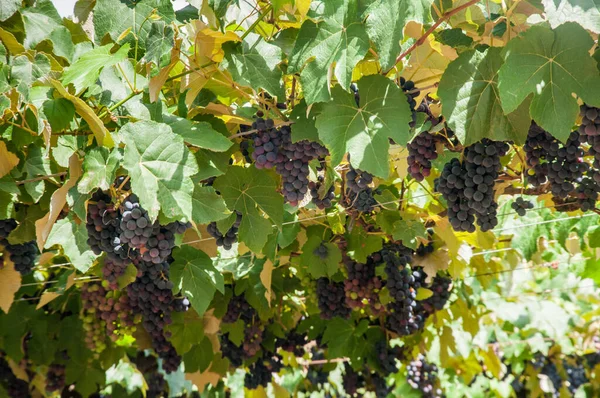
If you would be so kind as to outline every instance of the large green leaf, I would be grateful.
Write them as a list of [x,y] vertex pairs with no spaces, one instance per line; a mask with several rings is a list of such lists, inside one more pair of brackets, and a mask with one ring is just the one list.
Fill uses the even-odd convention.
[[393,236],[394,240],[401,240],[404,245],[412,249],[416,249],[418,245],[417,237],[426,237],[426,231],[424,226],[421,222],[412,220],[399,220],[394,223],[394,227]]
[[217,178],[214,183],[215,189],[220,192],[230,210],[236,210],[242,213],[242,219],[239,229],[239,237],[253,251],[260,252],[264,246],[272,229],[271,223],[260,214],[259,209],[263,211],[272,221],[275,225],[280,226],[283,218],[283,197],[277,192],[278,184],[265,172],[252,167],[248,168],[238,167],[230,167],[224,175]]
[[106,45],[95,49],[84,54],[73,64],[66,70],[63,76],[62,81],[65,86],[71,83],[75,86],[77,92],[89,87],[95,83],[99,76],[102,68],[114,65],[126,59],[130,46],[126,44],[113,54],[110,51],[113,45]]
[[[302,248],[302,253],[299,258],[300,264],[307,268],[309,272],[314,278],[318,278],[326,276],[332,276],[338,271],[342,258],[342,254],[338,246],[333,243],[323,241],[320,236],[315,235],[311,235]],[[327,250],[327,254],[324,259],[314,253],[322,244]]]
[[438,94],[443,104],[443,113],[453,131],[464,145],[469,145],[484,138],[500,141],[514,141],[521,144],[525,141],[531,122],[526,100],[513,112],[507,115],[503,114],[498,89],[498,71],[503,62],[500,48],[489,48],[485,52],[473,51],[467,51],[462,54],[448,66],[442,77],[438,90]]
[[216,291],[224,292],[224,282],[222,274],[214,267],[212,261],[208,255],[202,251],[189,246],[184,246],[173,251],[173,256],[174,260],[171,266],[171,279],[176,287],[181,289],[183,295],[188,298],[192,306],[199,315],[204,314],[210,303]]
[[223,220],[228,217],[230,213],[227,208],[223,198],[216,193],[213,187],[209,186],[202,186],[198,184],[195,187],[192,200],[192,220],[198,224],[206,224],[215,221]]
[[194,346],[200,343],[204,338],[204,329],[203,318],[194,311],[194,310],[183,313],[173,313],[172,316],[173,323],[167,327],[172,334],[170,341],[180,355],[187,352]]
[[282,101],[285,97],[282,82],[282,72],[278,66],[282,59],[282,52],[280,48],[274,45],[267,43],[262,36],[251,33],[246,37],[242,43],[227,43],[226,64],[224,65],[236,81],[244,85],[255,89],[262,88]]
[[333,67],[333,74],[342,88],[349,89],[352,78],[352,72],[355,66],[365,55],[370,47],[369,40],[365,27],[358,15],[357,0],[332,0],[323,3],[319,10],[319,15],[323,20],[317,23],[307,19],[302,25],[289,61],[289,72],[294,73],[300,72],[302,86],[307,103],[321,102],[329,100],[330,96],[331,75],[328,71]]
[[51,126],[53,132],[58,132],[63,130],[69,126],[75,115],[75,108],[73,103],[63,98],[58,98],[44,102],[43,107],[44,114],[47,118]]
[[597,0],[540,0],[544,6],[546,20],[550,23],[553,29],[566,22],[576,22],[586,29],[600,34],[600,2]]
[[84,172],[78,184],[78,189],[80,193],[88,193],[97,188],[104,190],[108,190],[114,180],[117,169],[122,158],[121,152],[117,149],[110,150],[104,147],[97,147],[90,150],[84,158],[83,167]]
[[75,268],[85,274],[97,257],[93,252],[87,243],[88,236],[85,224],[75,222],[73,215],[69,214],[66,218],[59,220],[55,223],[45,244],[45,248],[50,248],[55,245],[61,246],[66,257],[67,256]]
[[309,108],[307,105],[304,99],[294,107],[290,115],[290,120],[295,123],[291,126],[292,134],[293,143],[301,140],[306,140],[318,142],[319,141],[318,132],[315,124],[316,122],[316,116],[321,112],[322,104],[314,104]]
[[594,61],[588,53],[594,43],[588,32],[576,23],[566,23],[553,30],[544,26],[535,25],[518,37],[510,41],[505,49],[505,62],[499,70],[499,90],[504,113],[514,112],[527,96],[533,95],[529,113],[537,124],[562,141],[566,141],[575,122],[579,109],[574,93],[591,106],[600,106],[600,77]]
[[174,31],[172,27],[166,25],[165,21],[152,21],[150,32],[146,40],[146,52],[144,55],[144,59],[149,62],[154,62],[159,67],[163,66],[163,64],[168,63],[170,58],[170,53],[174,45]]
[[196,122],[186,119],[174,116],[169,116],[165,115],[163,119],[172,129],[177,134],[181,136],[185,142],[191,145],[217,152],[223,152],[228,150],[233,144],[233,142],[213,128],[211,124],[207,122]]
[[20,0],[4,0],[0,2],[0,21],[4,21],[10,17],[18,10],[21,5],[22,1]]
[[380,250],[381,250],[383,243],[381,235],[368,235],[366,231],[359,227],[354,227],[351,232],[346,234],[347,246],[348,254],[355,260],[362,263],[366,262],[369,255]]
[[[164,22],[169,23],[175,21],[175,14],[170,0],[142,0],[138,1],[130,0],[97,0],[93,13],[93,18],[96,42],[100,43],[105,35],[109,35],[111,39],[116,40],[129,29],[139,37],[139,47],[145,49],[146,42],[153,24],[148,22],[150,17],[154,16],[159,18]],[[133,35],[129,34],[122,40],[133,45],[134,41]]]
[[126,145],[125,149],[123,166],[128,170],[133,190],[139,197],[141,205],[147,210],[151,219],[155,220],[160,209],[166,217],[173,219],[191,219],[192,209],[192,197],[194,186],[190,177],[199,171],[195,159],[185,145],[181,136],[174,133],[168,125],[149,121],[142,121],[135,123],[128,123],[121,130],[121,134]]
[[384,178],[388,176],[390,167],[388,160],[389,138],[393,139],[398,145],[405,145],[410,137],[409,123],[411,119],[411,112],[404,93],[390,80],[380,75],[363,77],[358,83],[362,106],[358,108],[353,94],[347,93],[337,86],[333,91],[333,97],[332,101],[324,105],[322,111],[316,118],[316,124],[320,138],[330,151],[332,163],[336,165],[341,162],[346,152],[350,153],[350,159],[352,166]]
[[23,45],[28,48],[33,48],[42,41],[48,39],[50,33],[61,26],[61,19],[51,0],[41,0],[36,3],[35,7],[29,7],[21,11],[26,36]]
[[381,65],[384,70],[390,69],[394,66],[396,57],[401,53],[400,43],[404,36],[403,32],[406,25],[409,21],[413,21],[423,24],[431,21],[431,8],[432,0],[377,0],[367,9],[366,14],[368,14],[366,22],[368,34],[378,51],[379,59]]

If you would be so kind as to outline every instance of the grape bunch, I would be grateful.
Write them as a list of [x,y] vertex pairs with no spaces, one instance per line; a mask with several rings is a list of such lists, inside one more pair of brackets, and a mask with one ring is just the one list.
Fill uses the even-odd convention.
[[220,336],[220,342],[221,350],[223,357],[228,359],[231,365],[237,368],[241,366],[245,355],[242,347],[236,346],[229,338],[229,333]]
[[143,375],[148,387],[146,394],[146,398],[153,398],[168,397],[168,386],[166,381],[163,376],[159,371],[157,358],[151,355],[147,355],[142,352],[138,351],[137,355],[134,361],[138,369]]
[[433,229],[429,228],[428,227],[427,232],[429,240],[426,244],[420,243],[416,250],[415,249],[415,254],[420,257],[423,257],[434,252],[434,245],[432,240],[433,234]]
[[521,197],[517,197],[517,199],[511,204],[511,208],[516,211],[517,214],[522,217],[525,216],[527,210],[533,209],[534,207],[533,203],[531,201],[525,200]]
[[252,158],[254,161],[256,167],[260,169],[264,168],[269,169],[275,166],[275,164],[283,160],[283,156],[279,152],[279,147],[282,145],[280,132],[274,127],[274,123],[272,119],[257,118],[252,125],[252,129],[258,130],[254,137],[254,151],[252,154]]
[[358,390],[360,388],[364,388],[366,384],[366,380],[362,373],[355,371],[348,363],[344,363],[344,374],[342,380],[343,387],[346,394],[352,397],[357,396]]
[[306,334],[300,333],[295,330],[292,330],[283,338],[278,339],[276,345],[281,348],[285,351],[290,352],[299,357],[303,356],[305,350],[304,346],[308,343],[308,340]]
[[529,167],[528,174],[528,182],[537,188],[547,182],[550,184],[550,190],[554,197],[564,199],[575,191],[577,184],[590,167],[583,160],[584,152],[580,145],[584,137],[577,132],[572,132],[564,145],[536,124],[532,122],[524,147],[526,155],[526,161]]
[[337,316],[344,318],[348,318],[351,310],[345,303],[345,297],[344,284],[333,282],[326,278],[318,278],[317,283],[316,291],[318,302],[318,306],[321,312],[321,319],[331,319]]
[[260,386],[266,387],[272,378],[272,373],[278,373],[282,367],[282,360],[281,355],[266,353],[263,358],[259,358],[256,362],[249,367],[249,370],[246,374],[244,380],[244,386],[252,391]]
[[245,325],[244,334],[244,341],[242,347],[246,358],[252,357],[260,351],[260,347],[263,340],[264,326],[258,322],[253,322],[253,323]]
[[157,353],[163,360],[163,368],[169,373],[178,369],[181,359],[168,339],[169,334],[164,328],[172,322],[171,315],[178,305],[178,301],[172,294],[173,283],[169,279],[169,263],[158,263],[148,262],[139,259],[133,262],[138,269],[138,278],[127,287],[127,293],[133,313],[142,317],[142,324],[151,338],[153,347]]
[[387,398],[392,391],[394,387],[388,385],[386,379],[377,373],[371,373],[371,379],[372,387],[376,397],[379,398]]
[[407,160],[408,164],[408,172],[416,181],[422,181],[429,176],[432,168],[432,160],[437,159],[438,155],[436,149],[437,140],[436,136],[426,131],[416,136],[407,146],[408,152],[408,156]]
[[346,207],[353,208],[361,212],[371,212],[377,204],[377,202],[374,197],[377,192],[368,186],[373,182],[373,177],[370,173],[349,167],[350,169],[346,174],[346,178],[345,182],[346,186]]
[[410,127],[414,127],[416,120],[416,110],[417,106],[416,99],[420,94],[421,91],[415,90],[415,86],[414,82],[410,80],[407,80],[401,76],[400,81],[400,85],[403,92],[405,92],[412,114],[412,120],[410,124],[409,122]]
[[18,378],[13,372],[7,361],[3,352],[0,352],[0,384],[4,389],[9,397],[14,398],[27,398],[31,397],[29,390],[29,386],[27,382]]
[[407,380],[410,386],[414,389],[419,390],[424,398],[435,398],[442,397],[443,393],[439,386],[439,381],[437,375],[437,368],[434,364],[428,363],[423,355],[419,355],[418,358],[411,362],[407,367]]
[[431,283],[431,284],[426,287],[433,292],[432,296],[422,301],[421,304],[424,310],[429,314],[442,310],[449,299],[451,294],[451,290],[452,280],[449,278],[444,276],[436,275]]
[[550,358],[538,353],[532,361],[532,365],[539,373],[548,377],[554,387],[555,391],[554,397],[559,397],[558,391],[561,389],[563,382],[562,378],[556,365]]
[[319,191],[323,183],[323,177],[319,175],[319,181],[317,182],[310,181],[309,184],[310,193],[312,198],[312,202],[314,203],[317,208],[323,210],[331,207],[335,198],[335,186],[333,183],[321,198]]
[[238,296],[233,296],[230,300],[228,304],[227,310],[222,320],[223,323],[234,323],[240,318],[246,323],[251,322],[254,318],[257,312],[250,305],[243,294]]
[[15,270],[19,272],[22,275],[27,275],[31,273],[35,264],[35,261],[39,253],[38,247],[36,241],[32,241],[21,244],[11,245],[6,241],[2,243],[8,253],[10,260],[13,262]]
[[119,237],[122,244],[127,244],[134,248],[141,249],[148,241],[148,240],[154,233],[155,226],[152,224],[147,212],[140,206],[139,199],[135,194],[131,194],[122,204],[120,210],[120,226],[121,232]]
[[506,143],[492,141],[487,138],[470,146],[465,149],[463,162],[453,159],[445,165],[441,175],[435,182],[436,191],[441,193],[448,204],[448,217],[453,228],[458,231],[475,232],[475,216],[477,216],[477,223],[484,232],[493,229],[497,224],[497,204],[494,199],[494,191],[495,181],[498,177],[501,167],[500,158],[506,154],[509,148]]
[[567,378],[567,385],[568,389],[571,394],[575,394],[576,390],[581,386],[589,382],[585,369],[582,363],[579,363],[579,361],[573,360],[572,361],[564,360],[563,365]]
[[368,187],[373,181],[373,175],[365,171],[362,171],[358,169],[354,169],[351,165],[349,170],[346,174],[346,187],[353,192],[358,193],[368,188]]
[[[598,195],[600,192],[600,184],[592,178],[586,176],[581,179],[575,191],[574,195],[581,210],[584,211],[588,211],[595,208],[596,203],[598,199]],[[599,173],[595,173],[594,175],[599,175]]]
[[241,223],[242,218],[242,214],[236,211],[236,219],[234,223],[224,235],[219,231],[216,222],[211,222],[207,227],[207,231],[209,235],[215,238],[217,246],[221,246],[226,250],[231,250],[232,246],[237,240],[237,236],[239,227]]
[[582,118],[582,123],[579,128],[579,132],[582,136],[591,137],[600,136],[600,109],[583,104],[580,108],[580,114]]
[[323,158],[328,154],[327,148],[318,143],[304,140],[293,143],[291,137],[291,129],[286,126],[281,128],[282,143],[280,151],[283,157],[281,161],[276,164],[276,171],[282,178],[282,193],[285,200],[293,206],[297,206],[304,198],[308,191],[309,162],[314,159]]
[[386,341],[382,340],[375,344],[375,355],[382,374],[386,376],[392,373],[396,373],[398,370],[397,364],[397,360],[402,360],[404,356],[404,351],[401,347],[397,346],[393,347],[389,347]]
[[5,220],[0,220],[0,245],[5,248],[11,261],[13,262],[15,270],[19,272],[23,276],[31,273],[39,252],[36,241],[31,241],[20,244],[11,245],[7,239],[9,235],[17,226],[17,222],[13,219],[7,219]]
[[46,375],[46,391],[51,392],[58,391],[62,390],[65,386],[65,372],[66,366],[59,364],[51,364],[48,368]]
[[7,219],[3,220],[0,220],[0,242],[6,240],[9,235],[17,226],[17,222],[13,219]]
[[348,259],[345,261],[347,276],[344,282],[345,298],[346,303],[350,308],[355,309],[363,308],[367,306],[369,307],[373,315],[377,315],[383,311],[383,307],[380,302],[378,293],[384,285],[380,277],[375,275],[375,265],[371,260],[364,264],[355,262]]

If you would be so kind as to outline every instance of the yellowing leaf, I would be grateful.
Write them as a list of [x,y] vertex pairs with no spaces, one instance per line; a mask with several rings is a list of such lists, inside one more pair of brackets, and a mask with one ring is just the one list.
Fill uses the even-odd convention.
[[29,382],[29,378],[25,369],[20,366],[15,362],[12,359],[8,358],[8,363],[14,375],[19,379],[24,381]]
[[149,94],[151,103],[157,101],[162,88],[168,78],[170,73],[180,60],[180,51],[182,39],[178,39],[175,41],[175,45],[171,51],[171,57],[169,65],[165,67],[155,76],[150,79],[149,84]]
[[262,270],[260,274],[260,279],[266,289],[265,293],[265,297],[270,307],[271,305],[272,289],[271,285],[272,277],[272,272],[274,267],[272,262],[269,260],[267,260],[264,265]]
[[25,51],[25,49],[22,44],[19,43],[13,34],[1,28],[0,29],[0,39],[8,50],[12,55],[16,55],[21,53]]
[[7,149],[5,141],[0,141],[0,178],[4,177],[7,174],[19,163],[18,157]]
[[68,92],[59,81],[49,78],[46,80],[62,97],[72,102],[75,107],[77,113],[86,121],[93,133],[99,145],[111,148],[114,146],[114,142],[110,133],[106,128],[101,120],[95,113],[84,101]]
[[480,352],[483,358],[483,362],[487,369],[487,370],[491,372],[495,378],[499,378],[502,368],[502,364],[499,356],[494,350],[492,346],[489,346],[487,352]]
[[[36,308],[36,309],[40,309],[41,308],[58,297],[60,297],[62,294],[54,292],[46,291],[44,291]],[[67,283],[64,290],[68,290],[71,286],[73,286],[75,278],[75,273],[73,272],[68,276]]]
[[14,301],[15,294],[21,286],[21,276],[19,272],[14,269],[14,265],[8,258],[5,254],[4,258],[4,265],[2,269],[0,269],[0,308],[6,313],[8,313],[11,306]]
[[77,182],[82,175],[81,163],[77,155],[73,154],[69,160],[69,166],[70,178],[58,189],[53,193],[50,202],[50,211],[42,218],[35,222],[37,242],[40,251],[43,251],[44,246],[53,226],[66,203],[67,192],[78,183]]
[[199,93],[206,84],[217,69],[215,65],[211,65],[203,69],[202,69],[200,64],[193,62],[189,64],[192,69],[196,69],[182,79],[181,84],[181,92],[187,91],[185,101],[188,106],[190,106]]
[[198,32],[195,40],[196,50],[196,54],[207,58],[215,62],[221,62],[224,57],[224,52],[222,48],[223,43],[230,41],[240,41],[240,37],[231,31],[228,31],[224,33],[207,28],[203,28]]
[[210,370],[210,366],[206,371],[202,372],[188,373],[185,374],[185,378],[193,383],[197,387],[199,392],[202,393],[208,384],[216,386],[219,381],[221,377],[218,373],[212,372]]
[[423,257],[415,257],[414,261],[418,265],[422,267],[427,276],[426,282],[431,282],[432,278],[436,275],[439,270],[443,270],[447,269],[450,263],[450,259],[447,248],[441,248],[434,251],[434,252]]

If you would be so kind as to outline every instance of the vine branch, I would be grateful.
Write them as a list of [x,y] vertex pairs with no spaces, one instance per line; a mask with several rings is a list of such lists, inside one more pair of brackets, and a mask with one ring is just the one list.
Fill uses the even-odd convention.
[[56,177],[60,177],[63,176],[67,174],[67,172],[59,172],[61,173],[57,173],[38,177],[30,179],[18,181],[17,180],[16,185],[22,185],[30,182],[34,182],[48,179]]
[[[470,1],[445,13],[418,39],[406,50],[397,57],[394,63],[394,65],[398,64],[399,62],[418,47],[424,43],[426,38],[431,34],[443,23],[447,20],[454,15],[467,8],[477,3],[480,0],[470,0]],[[384,72],[386,74],[393,68],[391,68]]]

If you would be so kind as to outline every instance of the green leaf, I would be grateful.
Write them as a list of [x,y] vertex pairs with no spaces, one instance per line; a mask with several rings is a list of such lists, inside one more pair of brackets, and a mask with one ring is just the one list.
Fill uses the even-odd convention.
[[381,250],[383,242],[381,235],[368,235],[366,231],[360,227],[356,227],[348,234],[346,234],[348,253],[354,260],[362,263],[366,262],[369,255],[380,250]]
[[35,55],[33,62],[25,55],[16,56],[12,61],[12,78],[20,87],[23,85],[30,85],[37,80],[49,73],[51,69],[50,62],[47,56],[39,53]]
[[120,130],[126,144],[123,167],[128,170],[133,190],[140,198],[140,203],[148,212],[151,219],[155,220],[160,209],[169,219],[191,219],[192,209],[192,197],[194,186],[190,177],[198,172],[197,164],[180,136],[174,133],[168,125],[149,121],[143,121],[135,123],[128,123]]
[[75,107],[71,102],[63,98],[59,98],[46,101],[43,106],[44,115],[46,116],[51,126],[53,132],[58,132],[63,130],[70,126],[70,124],[75,115]]
[[426,230],[424,226],[421,222],[412,220],[401,220],[394,223],[394,229],[393,236],[394,240],[401,240],[404,245],[412,249],[416,249],[418,245],[417,237],[426,237]]
[[322,104],[314,104],[309,108],[306,103],[304,99],[294,107],[290,116],[290,121],[295,122],[291,127],[292,134],[291,132],[293,142],[304,140],[319,142],[318,131],[316,127],[316,116],[321,112]]
[[170,116],[165,115],[164,122],[170,126],[174,132],[182,137],[186,143],[195,146],[217,152],[226,152],[233,144],[233,142],[213,128],[211,124],[207,122],[196,122],[186,119],[174,116]]
[[52,154],[57,164],[65,168],[69,166],[69,159],[76,151],[84,149],[86,146],[87,140],[87,136],[60,135],[58,138],[56,146],[52,150]]
[[165,21],[153,21],[146,41],[146,52],[144,55],[144,59],[149,62],[154,62],[154,64],[160,67],[169,62],[170,57],[170,53],[174,45],[174,31],[172,27],[166,25]]
[[349,94],[337,87],[333,91],[333,97],[332,101],[324,105],[322,112],[316,117],[316,124],[321,140],[330,151],[332,164],[336,165],[341,162],[346,152],[350,153],[350,160],[353,167],[363,170],[380,177],[386,178],[389,174],[388,149],[390,137],[399,145],[406,145],[410,137],[409,123],[412,119],[410,110],[404,93],[390,80],[380,75],[363,77],[358,83],[361,99],[364,106],[359,108],[356,104],[353,94]]
[[433,295],[433,292],[429,289],[421,287],[417,290],[416,300],[420,301],[425,300],[429,298]]
[[222,196],[217,195],[213,187],[196,185],[194,189],[192,200],[192,220],[198,224],[207,224],[214,221],[222,220],[228,217],[231,213],[227,208]]
[[61,26],[61,19],[51,0],[41,0],[33,7],[24,8],[21,13],[25,30],[26,36],[23,43],[25,47],[33,49],[35,47],[44,40],[48,39],[49,33]]
[[187,297],[198,315],[202,316],[210,304],[216,290],[224,293],[224,282],[222,274],[214,267],[212,261],[208,255],[202,251],[189,246],[184,246],[173,251],[173,256],[174,260],[171,266],[171,279],[176,287],[181,288],[182,294]]
[[[342,253],[336,244],[323,241],[320,236],[312,235],[308,239],[302,248],[302,253],[298,260],[299,260],[301,264],[307,268],[311,275],[315,278],[334,275],[339,270],[339,265],[342,261]],[[323,244],[327,249],[327,257],[324,259],[315,254],[315,250]]]
[[116,148],[111,151],[104,147],[97,147],[91,149],[84,158],[83,165],[83,174],[78,184],[78,189],[80,193],[88,193],[95,189],[99,188],[103,190],[108,190],[115,179],[117,169],[122,158],[121,152]]
[[280,48],[267,42],[259,34],[249,33],[242,43],[228,43],[223,47],[227,50],[225,58],[227,62],[224,65],[232,75],[233,79],[243,85],[251,87],[255,89],[261,88],[282,101],[285,97],[282,82],[282,72],[278,66],[282,59],[282,52]]
[[595,226],[591,228],[587,232],[589,244],[590,247],[595,248],[600,247],[600,226]]
[[36,229],[35,222],[43,217],[45,213],[39,205],[33,205],[31,206],[23,207],[17,211],[17,215],[16,219],[18,220],[19,224],[9,235],[7,239],[9,243],[13,245],[22,244],[36,240]]
[[113,46],[109,44],[101,47],[98,47],[82,55],[77,61],[67,68],[63,75],[62,82],[65,86],[71,83],[75,86],[76,91],[79,92],[95,84],[100,75],[100,71],[105,67],[109,67],[117,64],[127,59],[127,55],[129,50],[129,45],[127,44],[120,48],[116,53],[112,54],[110,51]]
[[514,141],[520,144],[524,143],[531,123],[526,100],[513,112],[507,115],[503,114],[498,89],[498,71],[503,63],[500,48],[489,48],[485,52],[473,51],[467,51],[463,53],[455,60],[449,64],[440,82],[438,94],[444,106],[443,113],[452,129],[460,141],[465,145],[470,145],[484,138],[500,141]]
[[553,29],[566,22],[576,22],[585,28],[595,33],[600,33],[600,3],[596,0],[541,0],[545,11],[545,18],[550,24]]
[[68,384],[76,383],[76,390],[84,396],[90,396],[99,389],[99,386],[103,386],[105,382],[105,371],[93,367],[85,363],[80,363],[71,360],[67,362],[66,371],[66,380]]
[[[364,326],[359,325],[357,328],[352,322],[337,317],[328,322],[327,327],[323,335],[323,343],[328,345],[328,358],[348,357],[353,361],[358,362],[364,351],[366,346],[366,341],[361,336],[361,329],[364,333]],[[364,325],[369,322],[364,318],[360,323]]]
[[[105,35],[109,35],[112,40],[116,41],[122,33],[128,30],[134,31],[139,39],[139,48],[145,49],[147,41],[152,25],[148,20],[152,15],[167,23],[175,22],[175,14],[170,0],[142,0],[138,1],[128,0],[123,1],[119,0],[97,0],[93,12],[93,19],[96,42],[101,42]],[[129,43],[133,46],[136,42],[131,34],[126,36],[123,41]]]
[[203,338],[200,344],[194,345],[189,352],[182,356],[185,365],[186,373],[192,373],[198,371],[202,372],[206,370],[213,360],[213,349],[211,341],[208,337],[203,336]]
[[473,39],[465,34],[462,29],[458,28],[451,29],[447,29],[440,31],[435,34],[436,39],[441,43],[455,48],[462,47],[470,47],[473,43]]
[[238,167],[230,167],[225,175],[218,177],[213,184],[216,190],[220,192],[230,210],[236,210],[242,212],[242,219],[239,229],[239,237],[253,252],[260,252],[267,241],[267,237],[271,232],[271,223],[260,214],[259,209],[263,211],[272,221],[276,226],[281,226],[283,215],[283,197],[277,192],[278,184],[265,172],[252,167],[248,168]]
[[189,310],[184,313],[172,313],[172,324],[168,326],[168,329],[172,335],[170,341],[180,355],[187,353],[195,345],[199,344],[204,338],[204,327],[203,318],[199,316],[194,310]]
[[352,72],[357,63],[364,57],[370,47],[369,39],[362,21],[358,19],[357,0],[333,0],[322,3],[319,16],[324,19],[317,24],[308,18],[302,25],[289,61],[289,73],[295,73],[300,72],[302,86],[307,103],[328,101],[330,96],[331,75],[328,70],[333,69],[333,74],[341,86],[347,90],[350,86],[352,78]]
[[386,210],[382,210],[377,214],[376,219],[376,224],[387,234],[392,234],[394,230],[394,223],[402,219],[399,211]]
[[3,0],[0,4],[0,21],[4,21],[13,15],[20,7],[22,3],[22,0]]
[[62,246],[64,254],[68,257],[73,266],[82,273],[86,273],[97,257],[90,248],[87,243],[88,235],[86,229],[85,224],[75,222],[73,215],[69,214],[66,218],[57,221],[54,225],[45,244],[45,248],[50,248],[55,245]]
[[401,50],[400,43],[404,37],[403,31],[408,22],[414,21],[420,24],[424,24],[431,21],[431,8],[432,0],[377,0],[369,6],[365,14],[369,14],[366,21],[368,35],[375,45],[381,66],[385,70],[390,70],[395,64],[396,57],[400,54]]
[[589,53],[594,43],[588,32],[575,23],[566,23],[553,30],[544,26],[536,25],[508,43],[505,49],[505,62],[499,70],[499,91],[503,109],[506,114],[516,110],[526,97],[532,94],[533,98],[530,107],[530,113],[537,124],[563,142],[567,140],[579,112],[579,107],[572,93],[577,95],[590,106],[600,106],[600,81],[595,63]]

